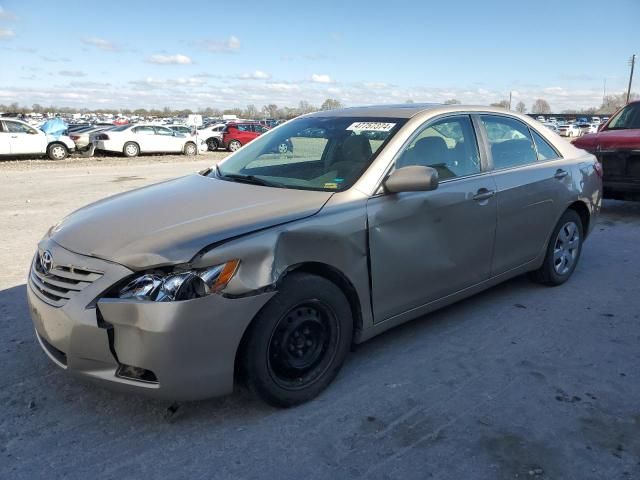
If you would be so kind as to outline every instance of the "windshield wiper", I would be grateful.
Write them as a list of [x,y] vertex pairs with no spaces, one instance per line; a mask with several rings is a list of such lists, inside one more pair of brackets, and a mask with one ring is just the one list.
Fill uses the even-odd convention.
[[258,185],[271,187],[284,188],[288,188],[287,186],[281,183],[275,182],[270,181],[253,175],[231,174],[223,174],[216,165],[216,171],[219,178],[224,179],[228,179],[233,181],[242,182]]

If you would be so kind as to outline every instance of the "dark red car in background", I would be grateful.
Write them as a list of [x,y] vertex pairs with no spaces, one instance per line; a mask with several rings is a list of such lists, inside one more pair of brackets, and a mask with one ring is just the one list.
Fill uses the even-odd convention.
[[628,104],[617,112],[599,129],[598,133],[584,135],[573,142],[576,147],[586,150],[595,155],[602,164],[603,168],[604,198],[640,200],[640,100]]
[[223,146],[230,151],[233,152],[237,150],[242,146],[250,142],[268,130],[268,128],[256,122],[239,122],[235,123],[228,123],[223,133]]
[[[232,152],[234,152],[243,146],[269,130],[269,128],[257,122],[234,122],[227,124],[223,132],[223,147]],[[272,146],[272,152],[283,154],[293,151],[293,143],[289,140]]]

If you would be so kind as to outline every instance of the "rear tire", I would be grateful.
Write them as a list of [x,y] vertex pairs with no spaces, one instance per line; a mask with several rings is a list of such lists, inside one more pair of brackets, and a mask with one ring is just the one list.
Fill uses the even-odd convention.
[[237,140],[233,140],[229,142],[228,147],[227,147],[230,152],[234,152],[241,148],[242,146],[242,144]]
[[538,270],[531,272],[530,276],[533,281],[546,285],[553,286],[560,285],[568,280],[577,266],[581,253],[583,241],[583,230],[581,218],[576,211],[569,209],[562,216],[558,222],[551,236],[543,264]]
[[241,364],[247,384],[251,391],[268,403],[281,407],[290,407],[309,401],[325,389],[337,375],[349,351],[353,334],[353,320],[351,308],[344,294],[335,284],[321,277],[304,273],[291,273],[286,278],[276,294],[257,315],[247,332],[241,353]]
[[208,150],[211,151],[215,151],[219,148],[219,144],[217,139],[215,138],[210,138],[206,141],[208,148]]
[[185,144],[184,150],[184,154],[188,156],[193,156],[197,154],[197,149],[196,144],[192,142],[189,142]]
[[123,153],[125,157],[129,157],[129,158],[138,156],[140,152],[140,149],[138,145],[134,142],[128,142],[124,144],[123,149]]
[[64,160],[68,156],[68,152],[67,148],[63,145],[58,143],[53,143],[55,144],[50,144],[47,148],[47,155],[49,159],[54,160]]

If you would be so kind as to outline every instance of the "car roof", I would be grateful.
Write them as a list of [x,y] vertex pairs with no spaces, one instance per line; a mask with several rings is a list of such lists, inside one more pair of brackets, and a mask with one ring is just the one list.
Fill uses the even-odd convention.
[[[446,105],[431,103],[407,103],[405,104],[388,104],[352,107],[316,112],[309,115],[312,116],[325,116],[348,117],[381,117],[404,118],[410,118],[425,111],[445,106]],[[460,108],[460,105],[455,106]]]

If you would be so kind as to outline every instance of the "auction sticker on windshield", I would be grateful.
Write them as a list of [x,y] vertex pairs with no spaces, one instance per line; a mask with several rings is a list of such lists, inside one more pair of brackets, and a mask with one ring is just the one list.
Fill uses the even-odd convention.
[[355,122],[345,129],[347,130],[356,131],[370,131],[387,132],[391,130],[397,123],[372,122]]

